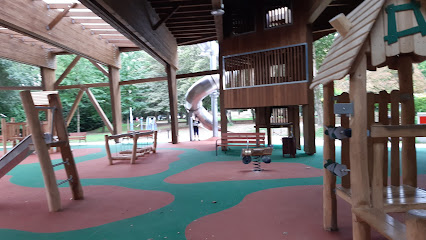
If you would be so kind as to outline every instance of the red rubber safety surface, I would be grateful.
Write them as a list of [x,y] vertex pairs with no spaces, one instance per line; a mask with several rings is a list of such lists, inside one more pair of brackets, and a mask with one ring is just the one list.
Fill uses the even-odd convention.
[[169,193],[157,191],[140,190],[114,186],[89,186],[83,187],[85,199],[76,201],[71,200],[71,193],[69,188],[60,188],[61,200],[63,210],[59,212],[49,213],[47,205],[45,190],[44,188],[32,188],[15,185],[9,182],[10,176],[6,175],[0,181],[0,193],[5,197],[0,198],[0,228],[14,229],[19,230],[42,233],[46,233],[68,231],[87,228],[101,225],[133,217],[154,211],[167,205],[174,201],[174,196]]
[[[126,178],[152,175],[163,172],[169,169],[169,164],[178,160],[179,160],[178,154],[180,154],[184,151],[174,150],[162,150],[156,152],[158,153],[145,154],[145,156],[137,159],[135,164],[130,164],[130,161],[121,160],[113,162],[113,165],[110,165],[107,157],[78,163],[77,166],[80,178],[85,178],[89,179],[98,178]],[[65,170],[62,169],[55,172],[58,179],[66,179]]]
[[273,162],[269,164],[262,163],[261,166],[264,170],[259,172],[253,172],[253,164],[244,164],[240,161],[234,161],[230,162],[211,162],[202,164],[190,169],[169,177],[165,179],[165,182],[177,184],[183,184],[222,181],[251,180],[276,179],[295,178],[322,177],[324,170],[315,168],[299,163],[283,163]]

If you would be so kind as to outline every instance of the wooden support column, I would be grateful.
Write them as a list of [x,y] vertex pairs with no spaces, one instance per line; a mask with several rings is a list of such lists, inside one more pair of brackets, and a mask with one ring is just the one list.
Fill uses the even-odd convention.
[[[398,70],[399,82],[401,98],[401,125],[410,124],[414,124],[415,113],[413,91],[413,78],[412,59],[407,56],[400,56],[398,63]],[[417,188],[417,164],[416,157],[415,138],[402,138],[401,164],[402,166],[402,180],[403,184],[412,186]]]
[[268,145],[272,145],[272,136],[271,125],[271,121],[272,107],[269,107],[265,108],[266,117],[265,119],[267,131],[267,141]]
[[[370,130],[372,125],[375,123],[375,94],[371,92],[370,92],[368,93],[367,94],[367,126],[368,130]],[[368,147],[367,151],[368,153],[368,167],[369,179],[373,179],[373,170],[374,156],[373,141],[372,137],[367,139]]]
[[20,93],[28,124],[32,134],[32,139],[35,149],[37,153],[41,168],[45,185],[48,204],[49,210],[51,212],[59,211],[61,208],[60,194],[57,185],[56,178],[49,153],[48,148],[43,137],[43,132],[40,126],[40,120],[39,122],[38,112],[34,106],[33,100],[29,91],[24,91]]
[[40,68],[41,72],[42,82],[43,90],[46,91],[52,91],[56,89],[55,86],[56,79],[55,72],[55,71],[56,70],[43,67]]
[[170,106],[171,122],[172,144],[177,144],[178,142],[178,119],[177,117],[178,113],[177,102],[177,85],[176,72],[176,68],[173,66],[167,63],[166,68],[167,76],[168,80],[169,102]]
[[292,109],[292,116],[288,116],[292,118],[293,126],[293,135],[295,139],[296,148],[299,150],[301,149],[300,136],[300,125],[299,110],[299,106],[293,106]]
[[[336,188],[336,176],[332,173],[326,169],[324,169],[323,192],[323,226],[325,230],[330,231],[334,231],[338,230],[337,221],[337,204],[335,188]],[[323,119],[324,125],[333,127],[335,126],[334,103],[333,96],[334,98],[334,86],[333,82],[323,85],[323,96],[324,100],[323,105],[324,112]],[[323,160],[325,162],[329,159],[335,162],[335,140],[324,134]]]
[[[346,138],[341,140],[341,164],[342,164],[346,165],[349,170],[350,168],[350,147],[349,138]],[[341,120],[341,127],[346,128],[350,128],[349,117],[348,115],[342,115],[340,116]],[[338,102],[341,103],[348,103],[350,102],[349,95],[348,93],[343,93],[339,98]],[[349,176],[342,178],[342,187],[346,188],[350,188],[350,174]]]
[[[354,113],[350,120],[350,126],[352,130],[352,137],[350,138],[350,142],[351,180],[351,188],[352,194],[351,198],[352,204],[352,208],[366,207],[370,206],[370,192],[368,168],[367,138],[367,102],[366,81],[367,61],[365,53],[361,50],[361,54],[355,62],[353,71],[350,75],[350,99],[354,106]],[[353,218],[352,224],[353,228],[353,240],[366,240],[370,239],[370,226],[356,217],[355,214],[352,214]]]
[[121,99],[120,84],[119,86],[120,78],[120,70],[117,68],[110,66],[109,67],[109,76],[110,92],[111,100],[113,128],[113,135],[120,134],[121,134],[122,130],[122,116]]
[[[379,123],[382,125],[389,125],[388,108],[388,104],[390,101],[390,95],[385,91],[380,91],[379,96]],[[388,163],[388,145],[386,140],[383,145],[383,152],[386,154],[383,154],[383,164],[382,168],[383,176],[383,182],[384,186],[387,186],[388,180],[388,168],[389,170]],[[373,165],[375,164],[374,162]]]
[[[227,110],[225,107],[224,89],[223,80],[223,63],[222,58],[223,56],[221,50],[221,46],[219,49],[219,76],[220,76],[219,80],[219,84],[220,88],[219,91],[220,95],[219,96],[220,112],[221,120],[220,124],[221,128],[221,133],[227,133],[227,116],[226,112]],[[226,147],[222,147],[222,150],[226,150]],[[260,131],[258,130],[260,129],[256,128],[256,132]]]
[[[313,90],[308,88],[307,91],[308,100],[308,104],[303,106],[303,123],[304,145],[304,150],[308,155],[312,155],[316,152],[315,141],[315,119],[314,98],[314,94]],[[308,58],[307,61],[309,73],[307,77],[309,82],[308,86],[312,82],[313,76],[313,44],[311,27],[308,25],[307,32],[307,54]]]

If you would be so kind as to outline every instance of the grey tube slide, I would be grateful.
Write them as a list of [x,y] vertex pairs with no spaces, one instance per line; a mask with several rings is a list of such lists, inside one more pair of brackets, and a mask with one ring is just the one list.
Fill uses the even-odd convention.
[[213,118],[211,114],[202,106],[202,100],[207,96],[219,89],[219,74],[212,75],[206,76],[199,80],[191,86],[186,94],[185,99],[186,99],[185,106],[186,110],[195,114],[195,115],[206,129],[213,130]]

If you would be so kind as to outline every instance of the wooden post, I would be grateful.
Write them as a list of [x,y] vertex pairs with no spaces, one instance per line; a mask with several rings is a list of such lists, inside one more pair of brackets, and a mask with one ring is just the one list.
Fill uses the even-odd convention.
[[[347,166],[348,169],[350,169],[350,147],[349,138],[346,138],[341,140],[341,163]],[[349,121],[349,116],[345,115],[341,115],[341,126],[344,128],[350,128]],[[340,97],[338,102],[343,103],[348,103],[350,102],[348,93],[342,93]],[[346,188],[350,188],[350,174],[349,172],[349,176],[342,178],[342,187]]]
[[[407,56],[400,56],[398,63],[398,71],[401,99],[401,125],[410,124],[414,124],[415,113],[414,104],[413,90],[412,65],[412,59]],[[417,188],[417,164],[416,157],[415,138],[402,138],[402,150],[401,154],[402,170],[402,174],[403,184],[412,186]]]
[[8,138],[7,123],[5,118],[1,118],[2,133],[3,149],[4,154],[8,153],[7,152],[7,140]]
[[166,69],[168,81],[169,101],[170,106],[171,122],[172,143],[177,145],[178,141],[178,121],[177,114],[178,116],[177,99],[177,88],[176,71],[175,67],[169,64],[167,64]]
[[117,68],[110,66],[109,67],[109,77],[110,93],[111,99],[112,115],[113,121],[112,119],[113,129],[113,134],[121,134],[122,132],[122,118],[121,99],[120,84],[119,86],[120,78],[120,70]]
[[[390,102],[390,98],[389,94],[385,91],[380,91],[379,96],[379,121],[381,125],[389,125],[388,108],[388,103]],[[384,148],[383,151],[387,154],[383,154],[383,169],[382,167],[383,182],[384,186],[387,186],[388,178],[388,153],[387,155],[388,149],[387,142],[386,140],[382,146]]]
[[[396,186],[400,186],[400,157],[399,138],[397,137],[393,137],[395,138],[391,138],[391,185]],[[400,99],[399,92],[395,90],[391,92],[391,125],[399,125],[399,103]]]
[[422,240],[425,238],[426,234],[426,210],[411,210],[407,212],[406,217],[406,224],[407,240]]
[[265,119],[267,131],[268,140],[267,138],[268,145],[272,145],[272,139],[271,122],[270,118],[271,120],[272,107],[268,107],[264,109],[266,114]]
[[43,137],[43,132],[40,127],[40,123],[38,115],[38,112],[34,106],[33,100],[29,91],[24,91],[20,93],[20,94],[26,115],[27,121],[32,134],[32,138],[35,149],[37,153],[41,168],[45,185],[48,204],[49,211],[52,212],[59,211],[61,208],[60,196],[55,176],[47,146]]
[[294,106],[293,109],[293,114],[292,118],[293,126],[293,133],[295,140],[296,144],[296,148],[300,150],[301,149],[300,136],[300,125],[299,110],[299,106]]
[[[228,125],[227,118],[227,113],[226,115],[227,110],[225,107],[224,91],[223,76],[223,61],[222,57],[223,57],[221,50],[223,48],[219,47],[219,78],[219,84],[220,88],[219,93],[220,93],[219,98],[220,109],[221,123],[220,122],[221,128],[221,133],[227,133],[227,123]],[[228,149],[224,146],[222,146],[222,150],[225,151]],[[220,45],[221,47],[221,42]]]
[[[324,169],[324,178],[323,183],[324,187],[323,192],[323,226],[325,230],[330,231],[334,231],[338,230],[337,221],[337,213],[336,186],[336,176],[332,173],[326,169]],[[324,98],[323,107],[324,111],[323,118],[324,125],[333,127],[335,126],[334,103],[333,96],[334,98],[334,86],[333,82],[323,85]],[[335,140],[324,134],[324,139],[323,156],[324,162],[329,159],[335,162]]]
[[51,94],[53,95],[48,95],[49,102],[51,107],[55,107],[56,111],[53,122],[54,122],[56,126],[56,130],[59,141],[64,141],[67,143],[63,146],[60,146],[61,154],[63,161],[68,163],[63,165],[67,174],[68,178],[72,177],[72,181],[69,182],[73,197],[74,200],[80,200],[84,199],[84,196],[78,173],[75,162],[69,143],[68,133],[65,121],[63,117],[62,106],[60,100],[59,95],[55,94]]
[[105,145],[107,156],[109,161],[109,165],[113,165],[113,162],[111,152],[109,145],[109,139],[108,135],[103,136],[105,137]]
[[153,134],[154,139],[152,140],[154,140],[153,145],[153,153],[156,153],[157,143],[157,131],[154,131],[154,136]]
[[52,69],[42,67],[40,68],[41,72],[42,82],[43,90],[46,91],[52,91],[56,89],[55,84],[56,80],[55,71],[56,70]]
[[[314,93],[312,89],[307,89],[308,103],[307,105],[303,105],[303,123],[304,145],[304,150],[308,155],[312,155],[316,152],[315,141],[315,120],[314,97]],[[307,58],[308,70],[309,72],[307,78],[309,85],[312,81],[313,77],[313,41],[311,27],[312,26],[308,25],[307,34],[307,52],[308,60]]]
[[[375,94],[371,92],[367,93],[367,129],[370,130],[372,125],[375,123]],[[373,170],[374,156],[373,141],[372,137],[367,139],[368,145],[368,150],[367,148],[368,156],[368,169],[369,179],[373,179]]]
[[135,164],[135,162],[137,158],[137,146],[138,136],[139,138],[138,134],[134,133],[133,134],[133,142],[132,153],[130,161],[130,164]]
[[[353,208],[365,207],[370,205],[370,193],[368,167],[367,140],[367,101],[366,82],[367,60],[364,50],[362,50],[359,57],[355,62],[350,77],[350,99],[354,106],[354,114],[350,120],[350,126],[352,130],[352,137],[350,138],[350,142],[351,180],[351,188],[352,194],[351,199]],[[352,223],[353,229],[353,240],[366,240],[370,239],[370,226],[366,223],[361,221],[353,214],[353,219]]]

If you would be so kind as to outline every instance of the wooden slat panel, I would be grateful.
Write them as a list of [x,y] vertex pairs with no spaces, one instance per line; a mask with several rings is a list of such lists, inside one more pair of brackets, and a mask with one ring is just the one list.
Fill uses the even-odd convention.
[[389,126],[381,126],[377,125],[371,127],[371,137],[421,137],[425,137],[426,135],[426,125],[411,125]]

